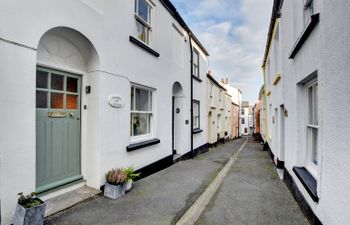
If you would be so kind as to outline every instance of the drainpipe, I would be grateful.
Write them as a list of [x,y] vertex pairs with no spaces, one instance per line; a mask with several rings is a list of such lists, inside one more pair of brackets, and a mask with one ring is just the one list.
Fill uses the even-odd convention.
[[191,70],[190,79],[190,88],[191,88],[190,92],[191,104],[190,108],[191,116],[190,121],[191,119],[191,156],[192,160],[194,158],[193,141],[193,77],[192,79],[193,71],[193,54],[191,34],[188,32],[189,37],[190,49],[190,68],[191,66],[190,72]]

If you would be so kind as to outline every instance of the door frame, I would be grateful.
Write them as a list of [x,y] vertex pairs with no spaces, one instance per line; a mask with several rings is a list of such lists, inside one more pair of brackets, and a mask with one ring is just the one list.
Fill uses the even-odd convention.
[[[60,181],[54,182],[48,185],[44,185],[48,187],[44,189],[37,189],[36,183],[37,177],[37,172],[35,168],[35,185],[36,193],[39,194],[49,192],[53,190],[59,189],[68,185],[76,182],[80,180],[84,180],[83,173],[83,161],[82,144],[83,136],[82,138],[83,128],[83,116],[82,112],[83,108],[83,95],[84,71],[75,71],[67,69],[58,68],[54,66],[47,65],[39,63],[37,63],[35,69],[35,74],[38,69],[42,69],[44,71],[52,72],[56,72],[65,75],[79,77],[80,81],[79,100],[79,130],[80,128],[79,137],[79,142],[78,140],[79,148],[79,175],[74,176],[69,178],[66,178]],[[35,140],[35,157],[36,158],[37,153],[37,144]],[[36,139],[38,133],[35,133],[35,139]],[[36,169],[37,162],[35,162],[35,167]],[[36,83],[34,87],[36,91]],[[35,123],[35,131],[37,125]],[[37,110],[35,106],[35,110]],[[37,112],[35,112],[36,116]]]
[[173,155],[177,154],[177,152],[175,148],[175,98],[177,97],[173,96],[172,97],[172,153]]

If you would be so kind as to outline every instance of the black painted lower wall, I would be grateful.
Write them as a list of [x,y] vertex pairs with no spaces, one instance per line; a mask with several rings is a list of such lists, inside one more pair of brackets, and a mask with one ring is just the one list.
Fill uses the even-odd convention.
[[290,174],[287,170],[288,169],[284,168],[284,174],[283,178],[284,182],[290,191],[297,202],[301,210],[310,223],[310,224],[315,225],[322,225],[322,224],[312,210],[310,206],[305,199],[298,187]]
[[[173,155],[170,155],[153,163],[149,165],[137,170],[136,173],[141,173],[140,176],[135,181],[146,177],[162,170],[174,164],[173,157]],[[209,143],[207,143],[193,150],[193,155],[194,157],[198,155],[209,151]],[[182,156],[181,156],[179,160],[184,160],[192,158],[192,152],[190,151]],[[100,189],[103,191],[104,187],[104,184]]]
[[216,143],[208,143],[208,147],[211,147],[209,148],[213,147],[217,147],[218,143],[219,142],[214,142]]
[[137,180],[141,179],[153,174],[166,168],[172,165],[173,163],[173,155],[170,155],[153,163],[140,169],[135,172],[137,173],[141,173],[140,177]]
[[[193,157],[197,156],[198,155],[209,151],[210,144],[208,143],[205,144],[193,150]],[[185,154],[180,157],[181,160],[191,159],[192,157],[192,153],[190,150],[189,152]]]
[[[170,155],[153,163],[135,171],[136,173],[140,173],[140,177],[136,178],[135,181],[146,177],[164,169],[172,165],[173,165],[173,155]],[[100,187],[100,190],[103,191],[104,189],[104,185]]]
[[267,142],[265,143],[264,144],[263,150],[266,151],[268,151],[270,155],[271,159],[276,167],[280,169],[284,169],[284,161],[281,161],[277,158],[276,162],[275,160],[275,156],[271,150]]
[[255,141],[262,142],[263,141],[262,137],[260,133],[253,133],[253,137]]
[[[139,178],[137,180],[144,178],[152,174],[162,170],[174,164],[173,157],[173,155],[170,155],[166,157],[151,164],[140,169],[135,172],[139,173],[140,172],[141,174]],[[194,157],[198,155],[209,151],[209,144],[207,143],[203,145],[195,149],[194,149],[193,153]],[[189,152],[180,157],[180,160],[190,159],[192,156],[192,154],[190,150]]]

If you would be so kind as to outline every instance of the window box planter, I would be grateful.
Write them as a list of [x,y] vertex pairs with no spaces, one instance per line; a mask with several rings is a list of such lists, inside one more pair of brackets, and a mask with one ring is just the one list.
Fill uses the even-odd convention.
[[29,208],[25,208],[25,207],[18,203],[16,208],[14,220],[14,225],[42,225],[45,213],[46,203],[44,203],[41,199],[37,198],[34,198],[42,203],[42,204],[34,206]]
[[107,183],[106,182],[104,189],[104,196],[112,199],[116,199],[124,195],[126,191],[125,188],[125,184],[114,185]]

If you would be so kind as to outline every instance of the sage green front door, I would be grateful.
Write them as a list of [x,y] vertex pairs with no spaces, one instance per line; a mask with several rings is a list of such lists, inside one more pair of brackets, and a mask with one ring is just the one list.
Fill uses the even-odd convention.
[[53,70],[45,68],[38,67],[36,73],[36,188],[38,193],[58,187],[82,178],[80,171],[80,103],[81,77],[73,74]]

